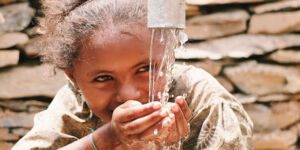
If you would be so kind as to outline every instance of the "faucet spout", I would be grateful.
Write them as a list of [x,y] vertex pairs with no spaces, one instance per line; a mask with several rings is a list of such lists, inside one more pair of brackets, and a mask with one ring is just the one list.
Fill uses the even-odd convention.
[[148,28],[171,28],[184,29],[185,27],[185,1],[183,0],[148,0]]

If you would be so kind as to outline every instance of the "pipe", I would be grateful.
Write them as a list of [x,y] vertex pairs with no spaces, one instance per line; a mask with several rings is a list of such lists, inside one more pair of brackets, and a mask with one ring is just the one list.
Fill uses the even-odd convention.
[[183,0],[148,0],[148,28],[171,28],[184,29],[185,27],[185,1]]

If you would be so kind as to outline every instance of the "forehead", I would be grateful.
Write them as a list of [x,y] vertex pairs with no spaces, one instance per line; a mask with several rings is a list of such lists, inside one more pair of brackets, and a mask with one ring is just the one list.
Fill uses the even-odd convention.
[[[87,62],[93,63],[97,62],[98,63],[105,61],[105,62],[114,61],[118,60],[118,57],[128,57],[126,58],[132,57],[132,59],[135,57],[148,57],[151,41],[151,31],[145,27],[139,26],[122,26],[124,27],[113,28],[107,29],[103,31],[97,31],[92,34],[88,39],[84,41],[82,46],[79,52],[79,60],[83,60]],[[160,52],[162,48],[159,44],[155,43],[154,45],[155,49],[153,53],[157,54],[157,56],[162,54]],[[112,57],[115,60],[111,60]]]
[[128,29],[130,28],[119,29],[121,28],[115,28],[113,29],[108,29],[104,31],[97,31],[92,34],[88,40],[84,43],[85,49],[101,51],[109,51],[113,54],[113,50],[120,49],[124,49],[122,50],[127,51],[131,49],[140,49],[140,51],[147,49],[150,45],[150,36],[151,36],[147,30],[143,30],[141,29],[139,33],[136,29],[137,28]]
[[149,29],[145,26],[143,26],[140,24],[130,24],[126,25],[114,25],[110,26],[105,29],[97,30],[91,35],[90,36],[88,40],[93,44],[104,43],[104,44],[107,43],[115,42],[115,43],[124,41],[125,39],[129,39],[136,40],[140,42],[149,42],[151,37],[151,33]]

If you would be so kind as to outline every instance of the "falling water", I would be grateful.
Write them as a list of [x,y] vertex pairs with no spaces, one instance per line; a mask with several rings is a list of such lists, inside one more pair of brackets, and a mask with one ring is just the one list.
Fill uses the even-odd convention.
[[[182,31],[178,29],[152,29],[151,43],[150,48],[149,57],[150,65],[149,86],[149,101],[154,101],[157,96],[162,104],[166,104],[168,101],[169,97],[168,93],[172,82],[173,81],[172,74],[172,70],[175,60],[174,51],[178,46],[180,42],[180,37]],[[159,62],[159,66],[155,65],[153,54],[154,56],[154,42],[160,42],[159,44],[163,45],[163,53],[161,61]],[[160,81],[158,80],[164,78],[165,79],[165,83],[162,91],[157,91],[158,89],[156,84]],[[159,38],[159,40],[155,40],[155,38]]]
[[[187,36],[182,30],[178,29],[152,29],[151,41],[149,55],[150,66],[149,73],[150,71],[149,78],[149,101],[155,101],[157,97],[162,104],[164,109],[170,97],[169,92],[171,85],[173,81],[172,71],[175,60],[174,50],[180,46],[181,49],[187,40]],[[154,47],[157,43],[154,42],[160,42],[157,44],[163,45],[163,54],[158,67],[155,64],[154,52],[156,52]],[[166,150],[180,149],[182,142],[180,141],[174,145],[168,146],[163,146],[163,149]],[[158,86],[161,86],[161,78],[165,81],[162,89],[159,89]],[[157,129],[155,129],[153,134],[157,136]]]

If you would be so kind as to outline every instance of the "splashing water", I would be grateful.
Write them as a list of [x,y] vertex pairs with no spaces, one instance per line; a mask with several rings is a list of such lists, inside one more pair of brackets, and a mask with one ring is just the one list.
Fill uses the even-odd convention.
[[[169,99],[174,97],[174,95],[169,95],[169,91],[171,87],[171,83],[173,82],[172,72],[173,66],[175,62],[175,57],[174,50],[180,46],[180,48],[183,48],[183,45],[188,39],[187,35],[183,31],[179,29],[152,29],[151,42],[149,56],[150,65],[149,72],[150,72],[149,77],[149,102],[155,101],[155,100],[159,99],[162,104],[164,109]],[[156,65],[155,52],[155,46],[153,46],[157,44],[163,45],[163,54],[158,66]],[[180,149],[183,141],[179,141],[179,142],[173,145],[169,146],[163,146],[163,149],[166,150]],[[155,129],[153,135],[157,135],[159,130]],[[162,83],[164,83],[163,87],[159,88]],[[154,43],[158,41],[160,43]],[[160,82],[163,80],[165,82]]]
[[[162,104],[166,104],[168,101],[169,97],[168,93],[170,88],[170,86],[173,80],[172,75],[172,69],[175,62],[175,58],[174,51],[178,46],[179,42],[182,46],[184,42],[185,41],[180,40],[182,36],[180,36],[184,33],[180,30],[178,29],[152,29],[151,42],[149,56],[150,66],[149,87],[149,102],[154,101],[156,97],[159,97]],[[154,49],[154,45],[156,41],[160,43],[159,44],[163,45],[163,54],[160,62],[158,63],[159,65],[155,65],[155,60],[154,56],[154,52],[157,52]],[[159,81],[163,81],[160,79],[164,79],[164,85],[163,89],[158,90],[157,86],[161,86],[162,85],[157,85]],[[160,40],[155,40],[155,38],[159,39]]]

